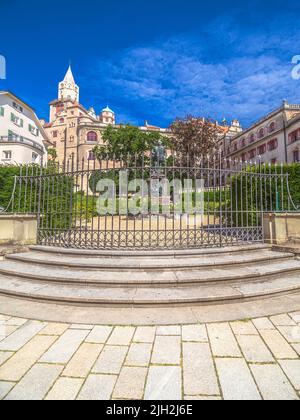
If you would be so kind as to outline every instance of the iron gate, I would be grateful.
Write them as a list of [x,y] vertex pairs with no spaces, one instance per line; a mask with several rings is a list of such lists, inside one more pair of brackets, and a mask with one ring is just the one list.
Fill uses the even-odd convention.
[[220,158],[204,159],[178,158],[172,156],[162,162],[149,156],[133,156],[118,160],[111,157],[103,161],[92,160],[76,162],[71,160],[62,165],[51,163],[48,167],[26,166],[21,167],[19,176],[15,176],[15,185],[8,211],[15,213],[32,213],[38,215],[38,243],[43,245],[87,249],[180,249],[210,247],[219,247],[249,243],[263,242],[263,214],[267,212],[284,212],[294,210],[289,188],[288,176],[284,171],[283,166],[273,166],[256,162],[229,161]]

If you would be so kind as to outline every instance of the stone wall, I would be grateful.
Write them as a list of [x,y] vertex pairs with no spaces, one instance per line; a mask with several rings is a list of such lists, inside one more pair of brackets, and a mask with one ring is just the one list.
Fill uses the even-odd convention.
[[264,219],[263,223],[264,227],[265,242],[278,245],[283,244],[295,239],[300,239],[300,213],[285,213],[281,214],[277,213],[269,213],[264,215]]
[[0,214],[0,245],[14,244],[25,245],[31,245],[36,244],[37,236],[37,217],[33,215],[18,215]]

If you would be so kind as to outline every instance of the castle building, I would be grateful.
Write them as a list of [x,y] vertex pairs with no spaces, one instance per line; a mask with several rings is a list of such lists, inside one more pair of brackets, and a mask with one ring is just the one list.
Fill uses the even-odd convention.
[[[57,153],[57,160],[60,162],[67,162],[71,160],[80,162],[83,160],[87,162],[96,160],[95,159],[92,151],[97,144],[101,144],[103,131],[109,126],[113,126],[117,129],[121,126],[116,123],[116,116],[113,110],[107,106],[97,115],[93,107],[87,109],[80,104],[79,99],[80,90],[76,83],[70,65],[63,81],[59,83],[58,90],[58,98],[50,103],[50,113],[49,122],[44,124],[44,128],[53,145]],[[149,131],[158,131],[165,134],[168,130],[157,127],[151,126],[147,123],[144,127],[140,127],[141,130]]]
[[233,161],[252,162],[257,161],[275,164],[300,162],[300,105],[294,105],[290,104],[285,100],[281,107],[268,114],[244,131],[240,130],[237,134],[228,136],[228,133],[222,140],[222,153]]

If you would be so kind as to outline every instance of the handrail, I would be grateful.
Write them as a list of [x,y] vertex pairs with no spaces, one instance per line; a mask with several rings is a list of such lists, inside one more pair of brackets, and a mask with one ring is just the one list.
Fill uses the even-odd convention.
[[2,142],[23,144],[31,146],[43,152],[44,152],[44,149],[42,145],[35,141],[24,137],[21,138],[20,136],[0,136],[0,143]]

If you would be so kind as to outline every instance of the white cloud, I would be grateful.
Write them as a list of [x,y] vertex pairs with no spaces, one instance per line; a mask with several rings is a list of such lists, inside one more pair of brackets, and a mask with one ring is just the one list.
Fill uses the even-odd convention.
[[[126,99],[123,111],[131,120],[135,120],[135,113],[142,110],[146,117],[167,124],[177,116],[191,114],[204,115],[219,119],[223,117],[241,119],[246,125],[258,118],[264,113],[280,105],[281,101],[286,98],[291,101],[300,102],[300,83],[291,78],[292,66],[288,57],[293,57],[292,49],[299,34],[295,30],[291,31],[291,40],[285,37],[280,44],[282,34],[271,35],[259,33],[252,35],[245,35],[242,39],[237,28],[232,26],[230,21],[216,31],[216,23],[207,30],[207,35],[197,36],[180,36],[157,42],[152,45],[127,49],[100,61],[97,67],[89,77],[89,83],[95,86],[100,79],[106,96],[111,98],[111,101],[120,101],[120,97]],[[211,53],[211,49],[225,44],[228,46],[228,50]]]

